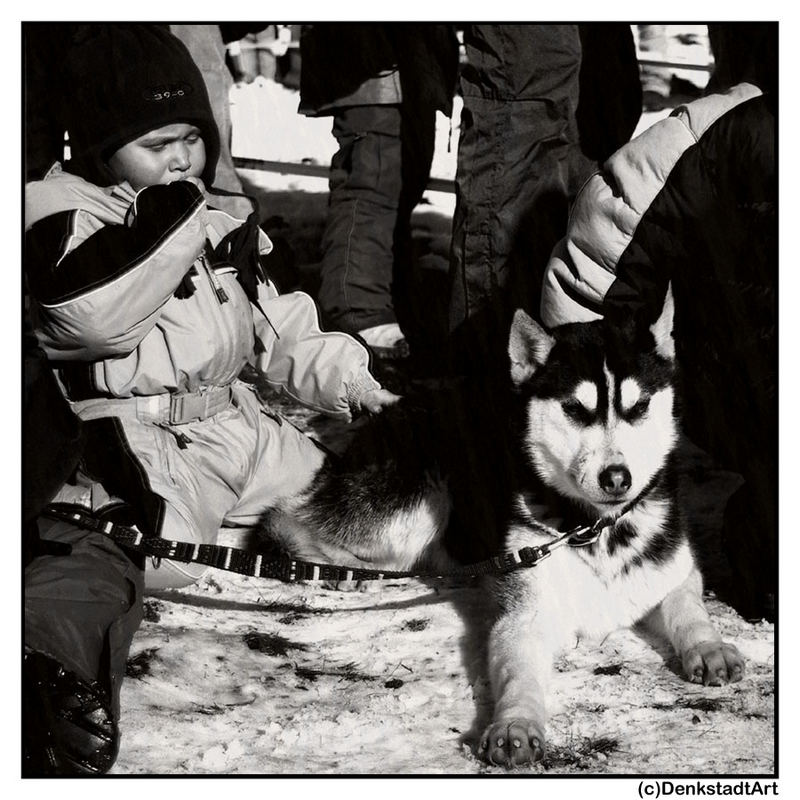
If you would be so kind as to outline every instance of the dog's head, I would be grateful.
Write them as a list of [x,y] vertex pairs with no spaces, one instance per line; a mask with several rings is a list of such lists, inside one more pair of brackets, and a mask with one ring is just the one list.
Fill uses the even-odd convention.
[[525,448],[530,461],[541,480],[561,494],[593,508],[602,516],[615,516],[647,488],[664,464],[678,437],[674,408],[675,349],[672,335],[674,303],[669,290],[660,316],[653,325],[630,323],[614,325],[604,321],[563,325],[548,333],[520,309],[516,312],[508,341],[512,383],[525,399]]

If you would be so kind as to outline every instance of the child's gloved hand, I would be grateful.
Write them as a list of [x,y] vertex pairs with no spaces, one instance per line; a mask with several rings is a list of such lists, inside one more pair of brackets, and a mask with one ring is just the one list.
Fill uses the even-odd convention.
[[192,237],[197,247],[195,258],[202,250],[206,236],[207,210],[203,193],[195,180],[186,180],[163,184],[157,184],[143,188],[137,193],[134,203],[134,217],[132,226],[141,244],[155,245],[165,237],[173,234],[177,225],[188,222],[188,226],[184,226],[184,237]]
[[392,405],[400,400],[402,397],[382,388],[368,390],[360,397],[360,406],[363,411],[372,414],[380,413],[386,407]]
[[189,176],[180,180],[191,183],[198,187],[202,191],[200,192],[205,192],[205,187],[203,182],[201,178],[193,176]]

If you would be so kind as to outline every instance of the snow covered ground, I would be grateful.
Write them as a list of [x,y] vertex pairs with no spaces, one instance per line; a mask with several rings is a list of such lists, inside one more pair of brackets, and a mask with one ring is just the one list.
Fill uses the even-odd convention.
[[[196,586],[147,597],[145,621],[135,638],[122,694],[123,740],[114,775],[468,776],[505,774],[475,757],[476,742],[492,711],[485,666],[485,642],[489,611],[486,590],[479,582],[403,580],[370,584],[367,591],[339,591],[314,582],[288,584],[211,570]],[[717,627],[748,659],[745,680],[726,687],[704,687],[686,683],[671,648],[623,630],[599,642],[580,641],[556,660],[552,689],[548,756],[543,763],[514,771],[526,776],[769,776],[775,772],[774,625],[765,622],[749,623],[712,595],[706,600]],[[738,478],[713,469],[698,450],[688,450],[685,467],[695,482],[685,501],[699,537],[713,536],[725,501]],[[347,427],[277,399],[273,404],[293,423],[336,450],[347,442]],[[225,531],[223,544],[247,546],[246,535]]]
[[[311,584],[282,584],[213,572],[193,588],[147,599],[147,620],[135,640],[123,694],[123,741],[115,775],[465,775],[502,774],[504,770],[484,765],[474,754],[475,743],[492,710],[484,663],[485,593],[476,585],[431,584],[414,580],[392,581],[371,592],[342,592]],[[725,638],[735,643],[749,660],[745,681],[717,689],[685,683],[670,651],[654,647],[630,631],[615,633],[601,644],[580,642],[556,661],[548,760],[516,772],[530,775],[769,775],[774,771],[773,628],[766,623],[749,625],[718,601],[710,601],[711,611]]]

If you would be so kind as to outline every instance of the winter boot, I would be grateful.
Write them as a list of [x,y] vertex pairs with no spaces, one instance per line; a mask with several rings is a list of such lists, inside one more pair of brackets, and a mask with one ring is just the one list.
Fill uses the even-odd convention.
[[23,666],[23,777],[68,776],[86,776],[106,773],[113,765],[118,754],[120,737],[118,726],[113,714],[110,692],[98,682],[87,683],[65,669],[55,660],[39,652],[26,649]]

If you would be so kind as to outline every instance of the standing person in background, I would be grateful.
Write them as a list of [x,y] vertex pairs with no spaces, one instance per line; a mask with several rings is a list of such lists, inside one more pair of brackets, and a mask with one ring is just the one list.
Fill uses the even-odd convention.
[[252,83],[258,76],[269,81],[281,82],[283,77],[279,62],[289,51],[292,38],[292,26],[280,24],[268,24],[261,22],[249,23],[221,23],[220,27],[227,49],[229,66],[236,82],[247,84]]
[[590,174],[599,169],[608,157],[630,140],[641,117],[643,93],[633,31],[628,23],[586,23],[579,26],[581,45],[581,65],[579,77],[579,99],[576,116],[580,147],[573,148],[570,175],[570,204]]
[[[641,81],[643,89],[643,99],[644,107],[649,111],[655,111],[668,107],[671,90],[672,73],[667,67],[645,64],[641,68]],[[668,40],[667,35],[667,26],[663,24],[637,24],[637,31],[639,48],[646,59],[667,61]]]
[[702,94],[705,77],[704,72],[680,68],[680,61],[686,57],[687,51],[696,51],[691,57],[698,58],[707,48],[707,31],[704,25],[637,24],[636,35],[643,61],[663,63],[642,63],[640,69],[643,92],[643,108],[647,111],[658,111],[688,102]]
[[475,25],[464,27],[465,62],[460,81],[464,102],[461,120],[456,181],[457,200],[453,223],[450,271],[449,329],[445,349],[446,370],[458,373],[475,371],[505,373],[505,346],[511,315],[518,305],[535,312],[545,267],[551,250],[567,229],[571,153],[578,145],[577,115],[581,45],[578,25]]
[[[505,347],[512,313],[519,306],[537,318],[543,273],[553,246],[566,232],[569,206],[581,185],[611,154],[629,140],[640,118],[642,93],[633,34],[629,25],[618,23],[590,23],[579,25],[467,25],[463,33],[467,59],[460,78],[464,101],[457,163],[457,203],[454,217],[450,269],[449,326],[439,358],[451,374],[498,371],[503,380],[506,361]],[[432,373],[442,368],[430,363]]]
[[414,340],[414,288],[412,269],[410,217],[427,184],[434,150],[436,110],[451,113],[458,61],[458,43],[451,25],[390,23],[386,24],[319,24],[304,26],[301,37],[301,112],[309,116],[333,116],[333,134],[340,146],[331,163],[329,210],[324,234],[319,301],[325,325],[359,335],[379,357],[403,358],[409,350],[424,349],[429,343]]

